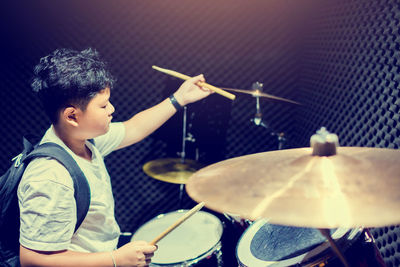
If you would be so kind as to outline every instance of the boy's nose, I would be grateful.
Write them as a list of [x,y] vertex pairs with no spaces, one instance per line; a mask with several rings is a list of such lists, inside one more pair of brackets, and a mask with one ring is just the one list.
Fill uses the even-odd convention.
[[110,103],[109,107],[110,105],[110,112],[109,113],[110,115],[114,113],[115,109],[113,105]]

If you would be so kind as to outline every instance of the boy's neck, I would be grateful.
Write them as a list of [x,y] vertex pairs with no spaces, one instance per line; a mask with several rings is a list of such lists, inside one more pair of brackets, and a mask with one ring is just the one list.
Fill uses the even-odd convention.
[[73,136],[71,135],[66,134],[66,132],[61,129],[62,128],[57,125],[53,125],[55,133],[64,143],[68,148],[78,156],[83,158],[89,161],[91,161],[92,157],[91,151],[85,144],[86,140],[82,139],[73,138]]

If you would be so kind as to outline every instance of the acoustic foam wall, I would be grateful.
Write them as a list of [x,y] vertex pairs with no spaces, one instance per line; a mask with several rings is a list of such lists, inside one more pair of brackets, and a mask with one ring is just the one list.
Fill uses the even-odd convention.
[[[304,104],[297,112],[296,120],[295,143],[299,146],[309,146],[309,136],[323,125],[339,136],[341,146],[357,146],[399,148],[400,143],[399,104],[399,87],[400,75],[399,68],[400,44],[399,25],[400,13],[398,1],[322,1],[313,5],[315,12],[309,18],[309,27],[304,36],[303,48],[300,64],[301,71],[296,99]],[[375,238],[388,266],[400,266],[400,249],[396,240],[400,233],[398,226],[391,226],[372,230]]]
[[[40,135],[49,125],[39,104],[29,87],[33,67],[41,57],[60,47],[79,49],[94,47],[99,51],[118,80],[111,99],[116,108],[115,120],[120,121],[162,100],[175,90],[181,82],[150,69],[152,65],[169,68],[190,75],[204,73],[208,82],[216,86],[247,89],[256,81],[264,83],[264,92],[303,102],[301,107],[261,99],[263,118],[270,129],[261,128],[250,121],[255,115],[255,98],[239,94],[234,102],[215,95],[188,107],[188,129],[197,141],[188,144],[188,156],[206,164],[237,156],[278,149],[277,139],[271,132],[284,132],[286,140],[284,148],[308,146],[309,137],[322,125],[339,135],[341,144],[351,146],[373,146],[399,148],[398,102],[399,90],[399,25],[400,13],[397,1],[251,1],[116,1],[38,1],[34,2],[20,1],[2,1],[0,9],[2,21],[0,28],[2,35],[0,86],[2,147],[0,157],[0,170],[4,171],[9,164],[9,160],[21,150],[21,136],[29,132]],[[112,179],[116,205],[116,215],[123,231],[133,231],[156,215],[181,208],[190,208],[194,204],[185,193],[179,207],[179,186],[158,181],[145,175],[141,168],[147,161],[167,157],[178,157],[177,152],[181,151],[182,127],[182,111],[147,139],[133,146],[111,154],[106,161]],[[399,260],[397,240],[398,228],[394,226],[373,231],[387,264],[398,265]]]

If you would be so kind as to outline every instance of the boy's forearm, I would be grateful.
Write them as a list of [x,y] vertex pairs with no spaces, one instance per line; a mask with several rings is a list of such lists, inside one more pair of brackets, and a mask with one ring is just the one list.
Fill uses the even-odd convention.
[[[124,122],[126,129],[125,137],[118,149],[124,147],[128,146],[140,141],[155,131],[173,115],[176,113],[176,108],[171,102],[169,98],[168,98],[158,104],[139,113],[127,121]],[[174,94],[177,104],[183,106],[187,104],[195,102],[209,95],[210,91],[204,89],[198,86],[198,82],[205,82],[203,75],[198,75],[184,82]]]
[[40,252],[28,249],[20,245],[20,255],[21,267],[29,267],[39,266],[48,267],[77,267],[84,266],[89,267],[93,266],[100,267],[112,267],[114,266],[112,258],[109,252],[88,253],[69,251],[68,250],[57,252]]
[[170,118],[176,113],[176,110],[168,98],[160,103],[135,115],[130,119],[124,122],[125,128],[125,137],[121,144],[118,148],[122,148],[131,145],[140,141],[151,134],[166,122]]

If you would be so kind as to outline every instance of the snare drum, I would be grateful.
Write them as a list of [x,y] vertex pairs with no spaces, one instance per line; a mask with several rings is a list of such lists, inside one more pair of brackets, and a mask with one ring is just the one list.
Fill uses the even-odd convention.
[[[344,266],[330,248],[330,245],[317,229],[283,226],[270,224],[265,220],[261,219],[253,223],[244,233],[237,244],[236,255],[239,266],[248,266],[252,267],[263,266],[323,266]],[[351,266],[385,266],[383,260],[368,231],[360,228],[350,229],[340,228],[331,230],[331,236],[342,251]]]
[[[150,266],[188,266],[205,264],[205,266],[218,266],[221,262],[221,239],[223,228],[221,221],[215,216],[209,213],[202,211],[198,211],[157,243],[158,249],[155,253]],[[139,240],[151,241],[185,214],[189,210],[180,210],[169,213],[162,214],[154,218],[139,228],[132,237],[132,241]],[[214,261],[217,263],[208,264],[208,262]]]

